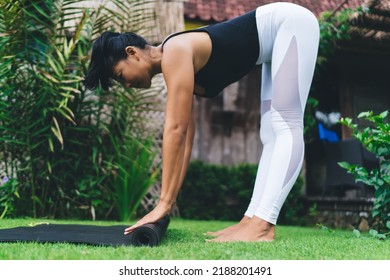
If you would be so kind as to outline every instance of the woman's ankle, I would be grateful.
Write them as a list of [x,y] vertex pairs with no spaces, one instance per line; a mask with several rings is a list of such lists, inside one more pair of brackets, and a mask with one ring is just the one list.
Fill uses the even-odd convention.
[[274,230],[275,226],[275,225],[257,216],[253,216],[253,218],[251,220],[252,225],[259,228],[260,229],[268,231],[270,230]]

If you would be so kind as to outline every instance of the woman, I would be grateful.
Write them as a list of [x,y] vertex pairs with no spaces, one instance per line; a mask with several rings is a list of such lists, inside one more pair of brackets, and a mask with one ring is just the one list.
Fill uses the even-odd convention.
[[86,86],[92,90],[100,84],[105,89],[109,88],[111,79],[117,80],[127,87],[150,88],[152,76],[163,73],[168,92],[167,96],[163,140],[162,188],[159,202],[155,208],[136,223],[125,230],[125,234],[146,223],[155,222],[168,213],[174,204],[188,167],[195,129],[194,120],[193,95],[209,98],[215,97],[226,86],[240,79],[256,65],[262,64],[261,113],[261,127],[260,132],[263,149],[251,201],[247,210],[240,222],[223,230],[208,233],[217,238],[210,240],[216,242],[243,241],[274,241],[275,224],[281,208],[299,173],[302,164],[304,151],[303,134],[303,114],[315,66],[319,40],[319,27],[315,16],[305,8],[289,3],[274,3],[259,7],[253,11],[231,20],[202,28],[173,34],[166,38],[161,45],[155,47],[150,45],[142,38],[133,33],[117,33],[105,32],[94,43],[90,68],[85,80]]

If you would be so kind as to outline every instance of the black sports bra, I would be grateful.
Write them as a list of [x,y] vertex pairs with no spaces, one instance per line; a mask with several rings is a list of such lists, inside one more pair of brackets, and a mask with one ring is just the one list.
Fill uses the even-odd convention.
[[255,10],[235,18],[227,21],[204,27],[192,30],[185,31],[172,34],[163,41],[162,46],[171,38],[184,33],[193,32],[205,32],[209,34],[212,44],[212,51],[209,59],[205,66],[195,75],[195,83],[205,89],[205,94],[197,96],[208,98],[212,98],[216,96],[228,85],[239,80],[244,76],[254,67],[259,56],[259,42],[255,16]]

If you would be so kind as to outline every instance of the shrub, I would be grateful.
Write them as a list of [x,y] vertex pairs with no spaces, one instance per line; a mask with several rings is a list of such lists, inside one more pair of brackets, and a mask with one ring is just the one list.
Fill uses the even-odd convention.
[[177,206],[179,207],[181,216],[184,218],[204,220],[219,219],[226,219],[226,203],[225,199],[227,189],[229,189],[229,175],[227,167],[209,164],[204,163],[200,161],[192,161],[189,166],[183,185],[177,199]]
[[[257,165],[251,164],[242,164],[229,167],[221,165],[209,164],[199,161],[192,161],[189,166],[182,188],[178,195],[177,204],[180,210],[180,213],[183,218],[204,220],[237,220],[241,219],[247,208],[251,198],[257,171]],[[304,220],[300,214],[303,210],[303,204],[300,200],[303,180],[299,178],[290,193],[280,213],[278,223],[281,224],[304,224]]]
[[361,112],[358,117],[366,120],[370,122],[372,126],[369,126],[362,129],[359,129],[357,124],[353,124],[352,119],[348,118],[344,118],[340,120],[342,124],[352,129],[352,135],[369,151],[375,154],[379,159],[380,164],[379,168],[375,168],[368,172],[364,167],[356,165],[352,165],[346,162],[338,163],[341,167],[346,169],[350,173],[354,175],[356,180],[375,188],[375,199],[372,213],[372,217],[378,221],[377,228],[380,231],[389,230],[385,228],[390,224],[390,123],[386,120],[390,112],[386,111],[375,116],[371,110],[370,112]]

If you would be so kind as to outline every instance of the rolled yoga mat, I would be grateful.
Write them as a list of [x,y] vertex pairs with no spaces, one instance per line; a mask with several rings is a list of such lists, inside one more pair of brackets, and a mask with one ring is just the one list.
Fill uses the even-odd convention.
[[136,229],[128,235],[124,235],[124,231],[128,226],[123,225],[113,226],[96,226],[88,225],[66,224],[42,224],[30,227],[19,227],[7,229],[0,229],[0,242],[28,242],[51,243],[70,243],[105,246],[155,246],[159,245],[168,227],[171,218],[167,215],[155,223],[144,225]]

